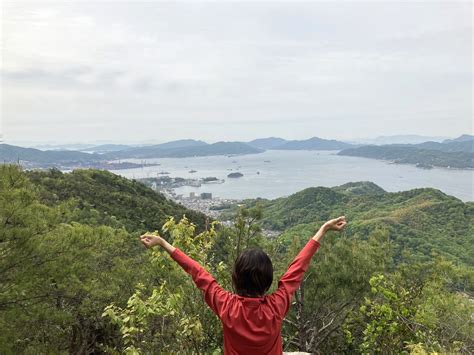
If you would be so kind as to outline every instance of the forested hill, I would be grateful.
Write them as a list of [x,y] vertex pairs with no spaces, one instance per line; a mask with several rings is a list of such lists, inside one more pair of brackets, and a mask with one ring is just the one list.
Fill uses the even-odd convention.
[[462,169],[474,169],[474,140],[468,141],[456,141],[444,143],[429,142],[413,145],[401,145],[397,144],[377,146],[372,145],[346,149],[339,152],[338,155],[356,156],[377,159],[386,160],[402,164],[414,164],[423,168],[430,168],[434,166],[441,167],[446,167]]
[[[314,230],[317,224],[337,215],[345,215],[350,222],[346,231],[347,236],[367,235],[379,228],[386,229],[401,254],[405,249],[414,252],[424,259],[430,259],[434,253],[444,255],[474,266],[474,202],[465,203],[436,189],[425,188],[393,193],[386,192],[378,186],[370,182],[348,183],[334,188],[319,187],[309,188],[287,197],[274,200],[258,200],[264,211],[263,224],[269,228],[288,230],[293,227],[301,229],[301,225],[309,225],[308,230]],[[258,201],[254,200],[248,203],[253,206]]]
[[0,161],[10,163],[15,163],[18,161],[23,161],[34,162],[38,164],[49,163],[80,162],[94,162],[102,159],[100,155],[87,153],[76,151],[44,151],[32,148],[27,148],[5,144],[0,144]]
[[151,158],[174,157],[212,156],[215,155],[252,154],[261,153],[262,150],[240,142],[220,142],[209,144],[199,141],[192,141],[182,140],[184,141],[171,142],[154,146],[149,146],[130,149],[122,151],[106,153],[102,157],[109,160],[119,159],[138,158],[144,159]]
[[49,205],[53,205],[73,199],[77,205],[76,212],[78,220],[92,224],[102,224],[126,228],[129,232],[154,230],[163,225],[169,215],[179,220],[184,214],[201,229],[205,227],[206,216],[195,211],[189,210],[140,183],[114,174],[106,171],[89,169],[85,170],[76,170],[70,173],[63,173],[55,169],[47,171],[26,171],[27,176],[40,190],[41,201]]

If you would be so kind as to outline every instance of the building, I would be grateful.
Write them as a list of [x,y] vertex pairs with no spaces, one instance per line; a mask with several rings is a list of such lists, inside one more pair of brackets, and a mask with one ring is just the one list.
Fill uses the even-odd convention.
[[200,199],[212,199],[212,193],[201,193],[200,197],[202,198]]

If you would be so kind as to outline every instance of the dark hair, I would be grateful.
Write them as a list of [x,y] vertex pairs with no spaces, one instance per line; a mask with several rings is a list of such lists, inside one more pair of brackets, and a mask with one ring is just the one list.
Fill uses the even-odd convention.
[[271,286],[273,278],[273,268],[272,263],[268,255],[260,249],[248,249],[243,251],[235,261],[232,274],[232,280],[235,291],[238,295],[246,297],[259,297],[264,295]]

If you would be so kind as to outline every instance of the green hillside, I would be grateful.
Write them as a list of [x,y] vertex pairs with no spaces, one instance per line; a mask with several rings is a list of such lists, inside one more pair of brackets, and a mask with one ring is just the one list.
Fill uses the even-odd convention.
[[[430,259],[432,253],[446,255],[474,266],[474,202],[465,203],[434,189],[426,188],[394,193],[388,193],[373,183],[363,182],[361,183],[352,183],[333,188],[318,187],[305,189],[288,197],[270,201],[258,200],[264,211],[263,224],[269,228],[283,230],[303,224],[313,225],[338,215],[345,215],[351,222],[346,231],[347,236],[367,235],[378,228],[384,228],[388,230],[392,240],[396,242],[399,255],[405,249],[415,251],[426,259]],[[249,205],[254,205],[257,201],[250,201]]]
[[26,173],[30,180],[41,189],[41,201],[49,205],[53,205],[74,199],[78,207],[74,212],[79,220],[87,223],[117,227],[124,227],[129,232],[153,230],[164,223],[169,215],[179,219],[185,215],[202,229],[205,225],[206,216],[197,212],[189,210],[147,187],[141,183],[133,181],[106,171],[90,169],[86,170],[76,170],[71,173],[62,173],[58,170],[40,171],[31,171]]

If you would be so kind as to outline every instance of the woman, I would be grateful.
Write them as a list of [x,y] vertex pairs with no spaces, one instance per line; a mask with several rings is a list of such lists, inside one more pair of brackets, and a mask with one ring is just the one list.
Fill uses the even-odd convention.
[[296,257],[278,283],[278,289],[270,295],[265,295],[273,282],[273,269],[271,261],[267,254],[259,249],[248,249],[242,252],[235,262],[232,275],[232,280],[235,293],[228,292],[218,285],[215,279],[194,260],[159,236],[147,234],[141,236],[142,243],[148,248],[159,246],[168,252],[171,256],[192,278],[198,288],[203,291],[205,301],[222,322],[224,337],[224,354],[282,354],[281,328],[283,320],[289,309],[293,294],[297,290],[308,267],[312,257],[319,247],[326,232],[331,230],[338,231],[342,230],[347,223],[344,216],[327,221],[308,242]]

